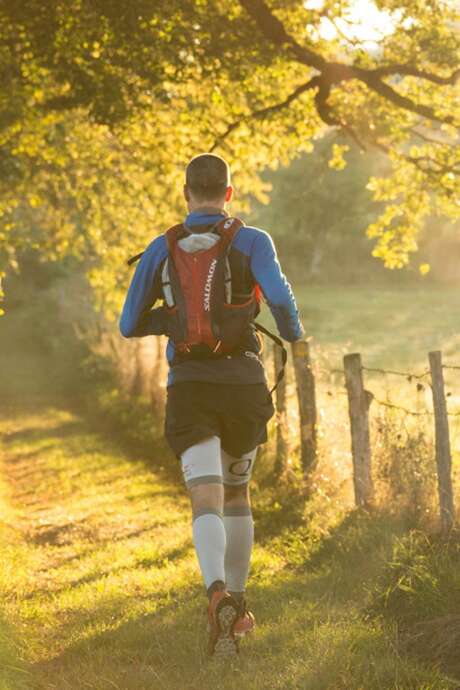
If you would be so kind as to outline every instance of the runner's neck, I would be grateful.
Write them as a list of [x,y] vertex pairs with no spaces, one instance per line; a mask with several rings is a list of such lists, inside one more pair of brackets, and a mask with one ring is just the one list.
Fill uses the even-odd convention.
[[189,215],[220,215],[229,216],[226,210],[222,208],[209,206],[199,207],[194,209],[190,211]]

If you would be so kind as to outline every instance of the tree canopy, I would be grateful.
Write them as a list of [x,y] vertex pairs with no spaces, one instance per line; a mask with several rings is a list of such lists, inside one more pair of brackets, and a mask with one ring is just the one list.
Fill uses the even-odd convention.
[[[366,230],[376,240],[373,252],[389,267],[401,267],[417,247],[417,235],[428,216],[459,217],[458,178],[460,170],[459,12],[452,0],[378,0],[375,5],[354,0],[243,0],[155,1],[74,0],[3,0],[0,10],[0,249],[3,268],[14,263],[17,250],[32,245],[53,259],[70,253],[81,257],[107,308],[116,305],[121,259],[138,249],[174,220],[179,208],[184,163],[197,152],[215,149],[230,161],[241,200],[252,194],[262,199],[265,190],[258,173],[312,148],[314,140],[333,130],[339,135],[331,164],[340,169],[344,164],[342,153],[348,145],[385,153],[390,164],[387,175],[369,180],[375,199],[386,203],[384,211]],[[370,26],[358,13],[366,5],[374,8],[379,25]]]

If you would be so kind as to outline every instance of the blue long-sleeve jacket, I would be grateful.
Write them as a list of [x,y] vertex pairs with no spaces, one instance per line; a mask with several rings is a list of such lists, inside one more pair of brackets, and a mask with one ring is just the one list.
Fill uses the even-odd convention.
[[[281,337],[291,342],[301,338],[304,333],[299,317],[296,302],[290,286],[281,269],[273,242],[269,234],[255,227],[243,226],[236,235],[233,241],[231,250],[242,265],[246,265],[255,281],[260,287],[277,325]],[[120,321],[120,331],[124,337],[140,337],[148,335],[162,335],[165,331],[164,312],[162,308],[154,309],[156,301],[163,298],[161,284],[161,270],[168,253],[166,238],[164,234],[156,238],[147,248],[137,266],[127,294]],[[195,226],[213,225],[224,217],[223,213],[205,213],[196,211],[189,214],[185,220],[186,226],[191,229]],[[167,359],[170,364],[174,357],[174,344],[170,341],[167,348]],[[170,376],[169,383],[174,378]]]

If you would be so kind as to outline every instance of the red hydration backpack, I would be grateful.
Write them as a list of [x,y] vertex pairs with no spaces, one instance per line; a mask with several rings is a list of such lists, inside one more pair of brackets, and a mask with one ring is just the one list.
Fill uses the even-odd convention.
[[238,303],[228,299],[229,264],[228,255],[234,237],[243,225],[242,221],[236,218],[225,218],[213,227],[212,231],[220,237],[210,248],[190,252],[180,247],[179,240],[187,235],[187,231],[182,224],[171,228],[165,233],[169,251],[167,271],[168,281],[163,283],[163,291],[168,285],[172,296],[173,305],[165,306],[168,317],[168,335],[174,343],[177,353],[181,356],[193,358],[220,356],[234,351],[240,344],[249,326],[258,314],[261,295],[260,288],[256,285],[249,294],[239,297]]
[[[253,320],[259,314],[262,291],[256,283],[249,294],[237,294],[233,291],[228,254],[235,235],[244,224],[238,218],[224,218],[211,229],[220,236],[218,241],[207,249],[189,252],[181,248],[177,242],[190,233],[183,224],[174,226],[166,232],[169,254],[163,266],[162,281],[168,323],[167,334],[174,343],[177,354],[186,358],[207,358],[233,352],[240,346],[251,323],[257,331],[266,335],[280,347],[282,355],[282,365],[270,394],[274,391],[283,377],[287,358],[287,351],[281,339]],[[143,251],[130,258],[126,264],[131,265],[142,257]]]

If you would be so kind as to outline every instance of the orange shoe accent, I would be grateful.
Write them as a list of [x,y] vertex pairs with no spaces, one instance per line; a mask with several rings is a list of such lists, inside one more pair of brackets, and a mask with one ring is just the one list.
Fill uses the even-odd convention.
[[215,620],[215,613],[218,603],[229,594],[224,590],[218,590],[213,593],[208,606],[208,621],[211,626],[215,625],[216,621]]
[[242,637],[253,632],[255,628],[255,619],[253,614],[249,611],[245,610],[243,614],[238,617],[233,628],[233,632],[236,637]]

